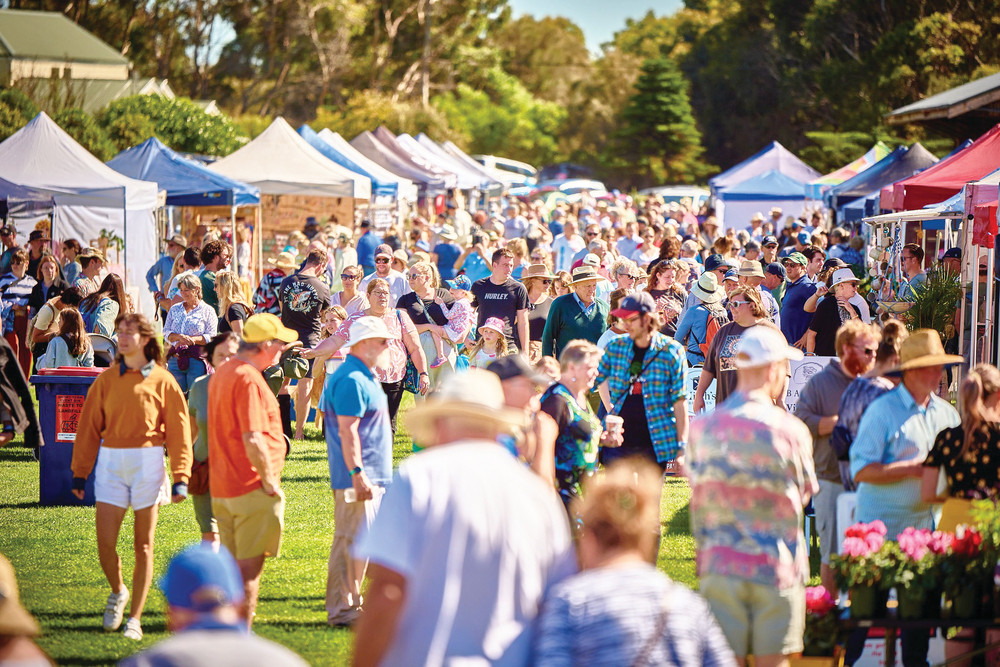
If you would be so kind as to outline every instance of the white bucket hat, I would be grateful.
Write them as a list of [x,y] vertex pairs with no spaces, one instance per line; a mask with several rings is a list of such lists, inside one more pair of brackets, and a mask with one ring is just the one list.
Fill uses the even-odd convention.
[[849,282],[858,282],[859,280],[850,268],[842,268],[836,270],[833,274],[830,286],[832,288],[842,283]]
[[803,352],[796,348],[789,346],[783,334],[779,331],[768,326],[756,325],[745,331],[737,343],[735,364],[738,369],[758,367],[784,360],[800,360],[804,358]]
[[393,337],[385,323],[382,319],[374,316],[364,316],[352,323],[350,329],[350,339],[345,343],[345,347],[351,347],[360,342],[369,339],[391,339]]

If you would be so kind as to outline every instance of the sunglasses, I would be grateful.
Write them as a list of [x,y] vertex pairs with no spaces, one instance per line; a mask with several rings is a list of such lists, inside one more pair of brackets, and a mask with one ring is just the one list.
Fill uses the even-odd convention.
[[548,285],[552,283],[553,281],[550,279],[541,279],[541,283],[544,285]]
[[599,233],[597,232],[588,232],[585,234],[589,237],[594,237],[599,236]]
[[375,261],[376,264],[380,264],[389,263],[390,261],[389,259],[385,258],[377,258]]
[[355,275],[351,274],[341,274],[340,276],[342,280],[355,280],[359,279],[360,276]]
[[407,276],[409,280],[413,280],[418,279],[422,277],[421,274],[417,273],[411,273]]
[[734,300],[729,302],[729,308],[734,309],[740,306],[740,305],[748,303],[748,302],[744,300],[740,300],[738,301]]

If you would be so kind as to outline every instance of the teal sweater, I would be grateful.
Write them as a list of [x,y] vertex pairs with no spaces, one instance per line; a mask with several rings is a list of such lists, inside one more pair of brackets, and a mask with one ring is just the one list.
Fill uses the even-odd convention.
[[572,340],[583,339],[596,344],[608,327],[609,305],[602,300],[595,300],[595,306],[591,308],[589,314],[585,314],[575,295],[571,293],[556,298],[552,303],[542,336],[542,355],[558,358],[564,347]]

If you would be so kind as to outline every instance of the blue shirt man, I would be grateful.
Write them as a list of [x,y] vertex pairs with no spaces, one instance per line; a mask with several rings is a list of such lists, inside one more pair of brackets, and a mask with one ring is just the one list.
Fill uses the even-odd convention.
[[789,282],[786,288],[780,312],[780,328],[790,346],[795,344],[805,335],[814,314],[804,311],[804,303],[816,292],[816,285],[806,276],[806,266],[808,261],[802,253],[795,252],[782,260]]
[[167,240],[166,253],[159,258],[146,273],[147,285],[152,293],[165,293],[168,288],[176,257],[186,249],[186,239],[180,235],[175,235]]
[[437,266],[439,274],[442,280],[449,280],[454,278],[456,274],[454,264],[458,260],[462,253],[462,249],[455,241],[455,237],[453,232],[441,232],[442,242],[435,246],[433,251],[437,258]]
[[361,228],[364,232],[357,242],[356,248],[359,263],[362,267],[365,277],[374,272],[375,268],[374,254],[376,249],[382,242],[382,238],[375,234],[370,228],[371,222],[366,220],[361,222]]
[[335,531],[329,559],[326,604],[328,623],[335,626],[349,625],[359,617],[362,602],[361,588],[366,566],[356,567],[351,552],[353,543],[363,520],[369,528],[378,511],[382,493],[392,479],[392,432],[387,397],[372,370],[380,356],[386,352],[387,342],[391,335],[382,319],[366,315],[352,324],[347,345],[352,350],[341,366],[327,379],[319,406],[323,413],[330,477],[335,503],[334,519]]

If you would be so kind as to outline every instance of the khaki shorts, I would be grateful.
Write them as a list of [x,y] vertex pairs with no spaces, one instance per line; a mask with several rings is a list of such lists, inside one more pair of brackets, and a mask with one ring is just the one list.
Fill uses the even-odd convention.
[[699,592],[708,602],[714,615],[736,656],[756,655],[761,656],[794,654],[802,651],[805,620],[805,590],[803,585],[782,589],[722,575],[707,575],[700,580]]
[[242,560],[261,556],[274,557],[279,555],[283,525],[285,498],[281,490],[274,496],[267,495],[260,488],[249,493],[233,498],[212,498],[212,508],[218,526],[221,543],[230,551],[237,560]]

